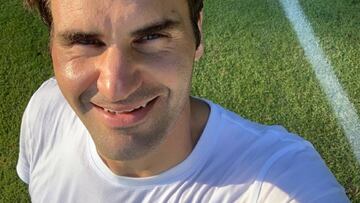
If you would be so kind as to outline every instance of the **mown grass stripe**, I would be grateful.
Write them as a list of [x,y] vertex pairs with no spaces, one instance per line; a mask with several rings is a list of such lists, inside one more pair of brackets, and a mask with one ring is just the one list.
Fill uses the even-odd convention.
[[314,35],[313,29],[302,10],[298,0],[280,0],[283,8],[288,19],[291,23],[297,35],[299,41],[305,52],[307,58],[311,64],[318,80],[330,103],[338,120],[344,131],[344,132],[353,148],[356,157],[360,162],[360,122],[356,110],[353,105],[349,100],[346,93],[343,89],[338,80],[329,61],[321,48],[319,42]]

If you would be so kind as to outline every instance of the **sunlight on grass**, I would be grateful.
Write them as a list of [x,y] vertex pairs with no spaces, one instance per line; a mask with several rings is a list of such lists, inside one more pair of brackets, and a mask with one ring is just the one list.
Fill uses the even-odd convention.
[[[355,159],[345,137],[334,116],[303,52],[290,25],[277,1],[259,0],[206,0],[204,25],[206,50],[203,59],[195,66],[192,94],[210,99],[238,113],[243,117],[266,124],[281,124],[291,131],[312,142],[339,181],[345,188],[350,198],[355,202],[360,202],[360,168]],[[39,18],[23,9],[21,1],[8,1],[0,6],[0,20],[1,24],[0,37],[1,50],[0,57],[0,98],[1,102],[0,115],[0,163],[1,167],[0,202],[28,202],[27,188],[16,175],[15,167],[18,154],[18,137],[22,113],[31,95],[43,81],[51,76],[52,72],[47,43],[47,30],[41,23]],[[314,21],[314,26],[326,51],[334,65],[341,81],[359,112],[360,108],[359,58],[360,48],[359,23],[359,7],[346,4],[328,4],[326,0],[309,1],[301,0],[310,19]],[[339,26],[340,29],[327,31]]]

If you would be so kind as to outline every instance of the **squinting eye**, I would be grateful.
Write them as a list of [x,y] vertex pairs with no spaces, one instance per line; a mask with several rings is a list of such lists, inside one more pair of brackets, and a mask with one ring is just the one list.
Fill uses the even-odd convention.
[[159,34],[150,34],[152,35],[148,35],[142,38],[145,40],[152,40],[160,38],[162,36]]
[[160,34],[149,34],[147,35],[142,37],[135,41],[138,43],[146,43],[147,41],[151,41],[164,37],[164,35]]
[[99,47],[104,45],[104,43],[96,39],[77,39],[79,40],[75,40],[73,43],[73,44],[86,45],[90,45]]

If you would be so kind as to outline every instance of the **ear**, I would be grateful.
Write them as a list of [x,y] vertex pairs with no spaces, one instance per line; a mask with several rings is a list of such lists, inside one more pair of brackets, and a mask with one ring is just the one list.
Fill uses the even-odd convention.
[[203,11],[201,11],[199,16],[198,25],[199,30],[201,38],[200,44],[199,45],[196,50],[195,55],[195,61],[201,60],[200,59],[202,56],[204,52],[203,35],[202,25],[203,17]]

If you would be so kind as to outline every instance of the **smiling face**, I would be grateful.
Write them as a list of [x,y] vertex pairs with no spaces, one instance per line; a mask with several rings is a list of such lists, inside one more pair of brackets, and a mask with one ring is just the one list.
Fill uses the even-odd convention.
[[189,95],[194,58],[199,58],[202,53],[200,48],[196,50],[193,32],[186,0],[61,0],[51,0],[51,7],[53,22],[51,46],[52,57],[55,75],[63,95],[90,132],[99,153],[105,157],[117,160],[132,160],[143,156],[161,144],[168,134],[176,129],[180,129],[185,122],[178,122],[178,118],[185,118],[189,109]]

